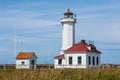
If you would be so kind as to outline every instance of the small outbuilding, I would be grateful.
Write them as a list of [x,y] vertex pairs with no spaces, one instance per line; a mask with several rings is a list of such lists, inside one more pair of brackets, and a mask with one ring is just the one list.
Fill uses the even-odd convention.
[[37,60],[37,56],[36,56],[35,52],[20,52],[16,57],[16,69],[20,69],[24,68],[29,69],[36,69]]

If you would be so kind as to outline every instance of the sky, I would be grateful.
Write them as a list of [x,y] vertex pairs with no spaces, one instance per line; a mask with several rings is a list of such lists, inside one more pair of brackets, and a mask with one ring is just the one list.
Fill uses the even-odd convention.
[[[75,26],[75,39],[76,43],[81,41],[81,39],[90,40],[94,41],[94,44],[98,47],[96,48],[102,52],[101,57],[101,63],[104,64],[120,64],[120,4],[120,0],[0,0],[0,64],[15,64],[15,58],[17,54],[21,51],[35,52],[38,58],[37,64],[53,64],[54,62],[54,58],[55,56],[60,54],[62,35],[62,26],[59,19],[63,18],[63,15],[66,10],[69,9],[74,13],[76,14],[77,22]],[[15,48],[15,44],[16,42],[16,46]]]

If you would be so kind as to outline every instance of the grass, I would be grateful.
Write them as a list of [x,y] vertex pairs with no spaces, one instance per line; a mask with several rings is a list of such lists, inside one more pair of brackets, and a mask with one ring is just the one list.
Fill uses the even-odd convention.
[[21,69],[19,70],[13,69],[9,70],[0,70],[0,80],[120,80],[120,69],[45,69],[31,70]]

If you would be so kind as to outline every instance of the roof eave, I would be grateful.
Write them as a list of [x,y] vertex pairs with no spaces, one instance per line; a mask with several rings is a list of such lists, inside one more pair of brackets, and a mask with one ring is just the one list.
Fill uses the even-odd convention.
[[71,51],[67,52],[67,51],[64,53],[89,53],[86,51]]
[[54,59],[65,59],[65,57],[62,58],[58,58],[54,57]]
[[99,54],[103,54],[100,52],[94,52],[82,51],[76,51],[66,52],[68,51],[64,52],[67,54],[68,53],[92,53]]
[[15,58],[18,59],[31,59],[29,58]]

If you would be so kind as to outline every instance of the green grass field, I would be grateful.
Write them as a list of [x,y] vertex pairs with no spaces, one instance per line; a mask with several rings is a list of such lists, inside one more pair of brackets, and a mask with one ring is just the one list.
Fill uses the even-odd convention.
[[10,70],[0,70],[0,80],[120,80],[120,69],[46,69],[30,70],[26,70],[22,69],[18,70],[14,69],[12,71],[12,69]]

